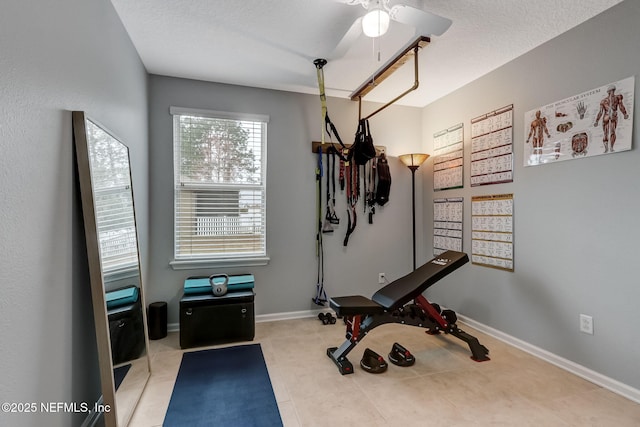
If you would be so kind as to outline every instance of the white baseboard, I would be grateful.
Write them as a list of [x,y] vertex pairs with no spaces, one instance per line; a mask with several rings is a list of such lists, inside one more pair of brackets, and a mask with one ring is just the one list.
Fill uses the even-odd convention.
[[635,402],[640,404],[640,390],[634,388],[566,359],[514,337],[495,329],[462,315],[458,314],[458,318],[464,323],[477,330],[495,338],[563,369],[582,378]]
[[[279,313],[259,315],[255,316],[255,322],[258,323],[276,321],[297,319],[304,318],[316,317],[320,312],[325,310],[319,309],[321,310],[306,310],[300,311]],[[179,332],[179,323],[168,323],[167,328],[168,332]]]
[[307,310],[291,312],[279,313],[260,315],[256,315],[256,323],[275,321],[297,319],[304,318],[317,317],[318,313],[327,310],[321,309],[316,310]]
[[[469,318],[461,314],[457,314],[458,318],[464,323],[475,329],[550,363],[593,383],[640,404],[640,390],[634,388],[592,370],[514,337]],[[260,315],[256,315],[256,323],[305,318],[316,317],[318,313],[327,310],[320,309],[318,310],[308,310]],[[179,324],[175,323],[168,325],[168,330],[174,332],[179,330]]]

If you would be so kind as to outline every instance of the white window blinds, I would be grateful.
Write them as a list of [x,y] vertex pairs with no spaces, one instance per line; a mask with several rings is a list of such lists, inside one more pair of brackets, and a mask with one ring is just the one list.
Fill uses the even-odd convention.
[[90,132],[93,143],[89,145],[90,154],[92,185],[94,192],[96,219],[103,273],[105,277],[133,270],[138,271],[138,257],[135,218],[130,173],[128,149],[122,144],[113,142],[113,138],[98,126],[87,120],[87,132]]
[[189,260],[266,257],[266,178],[266,137],[268,116],[240,115],[221,112],[171,108],[171,112],[174,118],[174,169],[175,197],[174,232],[175,240],[175,260]]

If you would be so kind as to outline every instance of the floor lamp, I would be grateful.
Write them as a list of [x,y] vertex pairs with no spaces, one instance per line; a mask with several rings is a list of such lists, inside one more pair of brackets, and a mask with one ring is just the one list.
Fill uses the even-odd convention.
[[413,270],[416,270],[416,240],[415,195],[415,171],[428,159],[429,154],[415,153],[411,154],[400,155],[399,158],[411,171],[412,177],[412,226],[413,248]]

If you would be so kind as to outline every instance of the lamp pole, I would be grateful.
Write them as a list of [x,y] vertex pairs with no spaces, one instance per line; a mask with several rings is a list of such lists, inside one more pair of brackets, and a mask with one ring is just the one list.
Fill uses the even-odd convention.
[[418,153],[401,155],[398,157],[411,171],[412,177],[412,231],[413,253],[413,270],[416,271],[416,219],[415,196],[415,172],[420,166],[429,156],[428,154]]
[[408,167],[411,171],[412,177],[412,230],[413,252],[413,270],[416,271],[416,225],[415,192],[415,173],[419,166],[412,165]]

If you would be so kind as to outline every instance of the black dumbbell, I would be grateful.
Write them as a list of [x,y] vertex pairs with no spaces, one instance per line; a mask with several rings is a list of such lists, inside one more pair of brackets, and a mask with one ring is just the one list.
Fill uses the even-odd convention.
[[336,318],[330,313],[319,313],[318,316],[319,320],[321,320],[324,325],[331,324],[335,324],[336,322]]
[[329,319],[327,318],[327,314],[329,313],[322,313],[322,312],[318,314],[319,321],[320,319],[324,325],[327,325],[329,323]]

